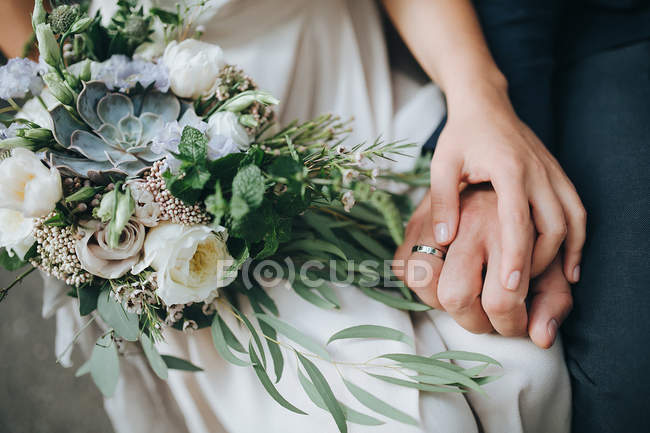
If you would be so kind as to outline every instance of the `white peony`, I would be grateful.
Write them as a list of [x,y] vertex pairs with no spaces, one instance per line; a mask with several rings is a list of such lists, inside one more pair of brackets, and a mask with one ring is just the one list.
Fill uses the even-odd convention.
[[227,111],[214,113],[208,120],[208,128],[206,132],[208,136],[212,138],[222,136],[233,141],[241,150],[246,151],[250,147],[251,139],[246,130],[239,122],[239,118],[235,113]]
[[234,262],[226,247],[227,232],[223,226],[216,229],[200,225],[189,226],[169,223],[162,223],[148,232],[144,245],[144,259],[132,270],[135,275],[150,266],[157,272],[158,289],[156,293],[167,305],[182,304],[193,302],[201,302],[213,296],[216,289],[229,285],[236,278],[236,271],[228,271]]
[[12,151],[12,156],[0,162],[0,208],[7,208],[22,212],[27,217],[41,217],[46,215],[54,209],[56,204],[62,197],[62,186],[60,174],[55,167],[47,168],[36,154],[26,149],[17,148]]
[[22,213],[11,209],[0,209],[0,247],[4,247],[10,255],[16,254],[20,259],[24,259],[25,255],[29,250],[35,241],[32,232],[34,223],[32,218],[25,218]]
[[169,70],[171,89],[178,97],[196,99],[215,93],[218,83],[218,73],[224,65],[223,52],[219,46],[192,39],[187,39],[179,43],[173,40],[166,48],[162,59],[163,63]]

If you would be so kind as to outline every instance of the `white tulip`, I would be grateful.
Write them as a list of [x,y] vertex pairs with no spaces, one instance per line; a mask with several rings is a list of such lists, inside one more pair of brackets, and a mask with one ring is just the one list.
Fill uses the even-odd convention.
[[240,150],[246,151],[250,147],[251,139],[246,130],[239,122],[238,116],[235,113],[227,111],[215,112],[209,119],[208,122],[207,136],[211,138],[215,138],[219,136],[223,136],[233,141],[238,146]]
[[0,208],[7,208],[19,211],[27,217],[42,217],[48,214],[55,208],[56,204],[62,197],[62,186],[60,174],[55,167],[47,168],[36,154],[26,149],[17,148],[12,151],[12,156],[0,162]]
[[0,247],[4,247],[10,255],[16,254],[22,260],[35,241],[32,232],[34,223],[32,218],[25,218],[22,213],[11,209],[0,209]]
[[192,39],[187,39],[179,43],[173,40],[166,48],[162,59],[163,63],[169,70],[171,89],[178,97],[185,98],[197,99],[215,93],[218,82],[218,73],[224,65],[223,52],[219,46]]
[[168,223],[163,223],[149,230],[144,245],[144,259],[133,269],[135,275],[150,266],[157,272],[158,289],[156,293],[166,305],[183,304],[194,302],[201,302],[214,296],[216,289],[229,285],[236,278],[236,271],[229,270],[234,261],[227,249],[226,241],[227,233],[224,227],[212,228],[201,225],[190,226]]

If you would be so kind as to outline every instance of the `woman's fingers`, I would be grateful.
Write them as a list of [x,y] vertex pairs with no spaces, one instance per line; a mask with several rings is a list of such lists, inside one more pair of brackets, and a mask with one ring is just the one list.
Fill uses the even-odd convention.
[[531,192],[530,197],[534,222],[538,234],[533,250],[531,276],[533,278],[542,273],[551,263],[558,253],[560,247],[566,236],[567,230],[567,225],[565,219],[564,210],[546,174],[542,173],[531,187]]
[[532,246],[530,241],[532,230],[528,195],[525,186],[524,169],[515,164],[511,169],[492,175],[492,183],[498,198],[498,215],[500,228],[502,248],[501,255],[501,267],[499,273],[499,280],[502,286],[509,290],[514,291],[518,289],[522,280],[524,268],[530,259]]
[[433,231],[434,237],[438,244],[444,246],[449,244],[455,237],[457,229],[459,216],[459,186],[461,179],[462,159],[455,157],[448,157],[444,154],[434,154],[431,164],[431,186],[430,190],[431,204],[431,208],[433,220]]
[[541,348],[550,348],[557,337],[558,328],[572,309],[573,301],[569,283],[563,274],[562,263],[559,254],[549,268],[533,283],[528,332],[532,341]]
[[564,210],[567,226],[567,232],[564,250],[564,274],[567,280],[572,283],[578,282],[580,278],[580,264],[582,251],[586,238],[586,224],[587,216],[586,211],[574,186],[562,171],[558,167],[558,172],[552,180],[554,185],[558,185],[555,189]]

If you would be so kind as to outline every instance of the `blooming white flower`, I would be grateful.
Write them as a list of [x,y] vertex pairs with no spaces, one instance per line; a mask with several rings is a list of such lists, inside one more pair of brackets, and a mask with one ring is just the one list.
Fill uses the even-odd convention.
[[60,174],[55,167],[47,168],[35,154],[27,149],[17,148],[12,151],[12,155],[0,162],[0,208],[10,208],[21,212],[27,217],[41,217],[46,215],[54,209],[56,204],[62,197],[62,187]]
[[227,111],[221,111],[213,114],[208,120],[208,126],[207,133],[209,137],[223,136],[230,139],[235,142],[240,149],[244,151],[250,147],[251,140],[245,128],[239,122],[239,118],[235,113]]
[[144,245],[144,259],[133,269],[135,275],[150,266],[157,272],[158,287],[156,294],[168,305],[201,302],[213,296],[216,289],[226,286],[236,278],[236,271],[229,270],[234,261],[227,249],[227,233],[225,228],[220,226],[216,229],[203,225],[190,226],[168,223],[162,223],[148,232]]
[[[176,171],[180,165],[180,161],[173,156],[173,153],[177,153],[183,130],[186,126],[190,126],[206,134],[209,140],[207,144],[207,156],[209,160],[214,160],[231,153],[237,153],[240,149],[239,144],[230,137],[229,132],[242,133],[226,124],[218,125],[213,128],[199,117],[192,108],[188,108],[178,121],[168,122],[153,138],[151,149],[154,153],[166,155],[166,163],[172,172]],[[239,125],[242,129],[244,134],[247,132]],[[236,117],[234,113],[228,113],[230,114]],[[218,133],[220,130],[223,134]]]
[[344,193],[341,199],[342,204],[344,205],[344,209],[346,212],[350,212],[352,208],[356,203],[353,192],[351,191],[346,191],[348,192]]
[[25,218],[21,212],[10,209],[0,209],[0,247],[4,247],[10,255],[16,254],[22,260],[33,244],[35,240],[32,234],[34,223],[32,218]]
[[144,226],[151,227],[157,226],[161,218],[162,210],[160,204],[154,200],[154,196],[146,187],[146,182],[142,179],[131,179],[126,182],[127,187],[128,186],[135,203],[135,212],[134,210],[135,219],[144,225]]
[[169,70],[171,89],[178,97],[196,99],[215,93],[218,83],[218,75],[221,68],[225,65],[221,48],[216,45],[192,39],[187,39],[179,43],[173,40],[166,48],[162,59],[163,63]]
[[134,87],[139,83],[145,88],[154,83],[154,88],[162,92],[168,92],[170,82],[167,68],[163,65],[140,59],[131,59],[123,55],[115,55],[101,63],[93,62],[91,65],[91,73],[92,79],[102,81],[110,88],[119,89],[122,93]]
[[145,228],[140,222],[131,219],[124,228],[117,247],[111,248],[108,244],[108,230],[106,225],[95,220],[81,223],[78,231],[84,236],[79,240],[75,243],[75,251],[83,269],[91,274],[107,279],[115,279],[124,275],[140,261],[140,255],[145,238]]
[[53,123],[48,110],[53,108],[60,103],[51,93],[48,89],[44,89],[41,93],[41,99],[47,107],[47,111],[38,98],[33,98],[25,102],[22,106],[21,111],[16,114],[16,118],[28,120],[35,123],[41,127],[46,129],[53,130]]
[[42,66],[28,59],[19,58],[9,59],[5,66],[0,67],[0,98],[6,100],[12,98],[24,98],[29,91],[34,95],[39,95],[44,86],[42,80],[38,74],[44,72]]

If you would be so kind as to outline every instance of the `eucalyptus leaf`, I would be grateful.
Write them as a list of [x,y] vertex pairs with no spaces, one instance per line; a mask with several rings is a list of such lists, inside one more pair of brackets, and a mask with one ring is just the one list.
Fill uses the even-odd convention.
[[93,380],[102,394],[106,397],[111,397],[115,392],[119,376],[119,361],[117,349],[110,333],[99,338],[94,346],[90,360],[90,372]]
[[343,380],[347,388],[354,397],[362,404],[366,407],[389,418],[403,423],[417,426],[418,422],[416,419],[402,411],[392,406],[351,382],[344,379]]
[[220,320],[219,314],[215,312],[211,327],[211,332],[214,346],[223,359],[235,365],[242,366],[246,366],[250,365],[249,363],[240,359],[233,354],[230,350],[225,337],[223,329],[221,325],[224,321]]
[[314,363],[298,352],[296,354],[308,375],[322,400],[334,419],[340,432],[343,433],[347,433],[347,426],[344,412],[335,397],[326,379]]
[[[370,416],[357,411],[347,406],[343,403],[339,401],[339,403],[347,421],[355,424],[373,426],[382,425],[385,423],[371,416]],[[322,398],[313,384],[299,368],[298,373],[299,381],[305,392],[312,402],[318,407],[324,410],[328,410]]]
[[203,371],[203,369],[194,365],[190,362],[186,360],[176,357],[169,355],[161,355],[162,358],[168,369],[172,369],[186,371],[195,372],[199,372]]
[[390,340],[399,341],[408,344],[412,347],[414,347],[414,342],[412,338],[401,331],[387,327],[375,325],[360,325],[347,328],[336,333],[328,340],[328,344],[334,341],[343,339],[364,338],[370,338]]
[[339,257],[347,262],[347,258],[344,252],[337,246],[333,243],[318,239],[306,239],[304,240],[298,240],[284,247],[285,250],[290,251],[304,251],[309,254],[320,251],[329,253]]
[[233,305],[230,306],[234,311],[241,319],[250,332],[259,350],[263,368],[266,369],[267,365],[266,364],[266,358],[264,350],[264,347],[256,329],[254,327],[248,318],[242,313]]
[[415,382],[383,375],[365,373],[377,379],[393,384],[408,388],[418,389],[418,390],[426,392],[464,392],[466,391],[456,388],[446,387],[442,386],[422,383]]
[[91,364],[90,359],[83,364],[79,367],[79,368],[75,373],[75,377],[80,377],[90,373],[91,368]]
[[470,361],[483,362],[501,367],[502,365],[495,359],[485,355],[472,352],[460,351],[445,351],[432,355],[431,358],[436,359],[442,359],[459,360]]
[[339,306],[313,292],[312,289],[301,282],[297,280],[292,283],[293,290],[301,297],[312,304],[320,308],[327,309],[335,309],[339,308]]
[[148,335],[144,333],[140,335],[140,342],[146,357],[151,367],[158,377],[166,381],[168,377],[168,367],[156,348],[152,340]]
[[219,323],[220,321],[220,326],[224,336],[226,342],[229,347],[238,352],[246,354],[247,352],[245,348],[241,344],[237,338],[220,316],[218,317]]
[[254,371],[262,384],[271,397],[282,406],[291,411],[298,414],[307,415],[307,413],[294,406],[284,398],[274,386],[265,370],[262,366],[258,356],[256,354],[251,341],[249,344],[249,352]]
[[107,325],[114,329],[117,335],[129,341],[137,341],[140,333],[138,315],[133,313],[126,312],[121,304],[114,300],[110,295],[110,290],[106,290],[99,294],[97,301],[97,309],[101,318],[105,321]]
[[369,297],[391,307],[409,311],[427,311],[432,308],[424,304],[410,301],[403,298],[399,298],[395,296],[389,295],[376,289],[360,286],[359,289],[363,291]]
[[301,332],[292,326],[272,316],[265,314],[256,314],[259,320],[261,320],[268,324],[278,332],[315,354],[326,360],[331,360],[331,357],[324,347],[314,340]]
[[[276,379],[275,382],[279,382],[283,373],[284,361],[283,355],[281,349],[277,343],[277,333],[274,328],[267,324],[267,323],[257,319],[259,326],[266,338],[266,343],[272,358],[274,366],[274,371]],[[256,314],[265,314],[255,297],[251,296],[249,299],[251,306]]]

